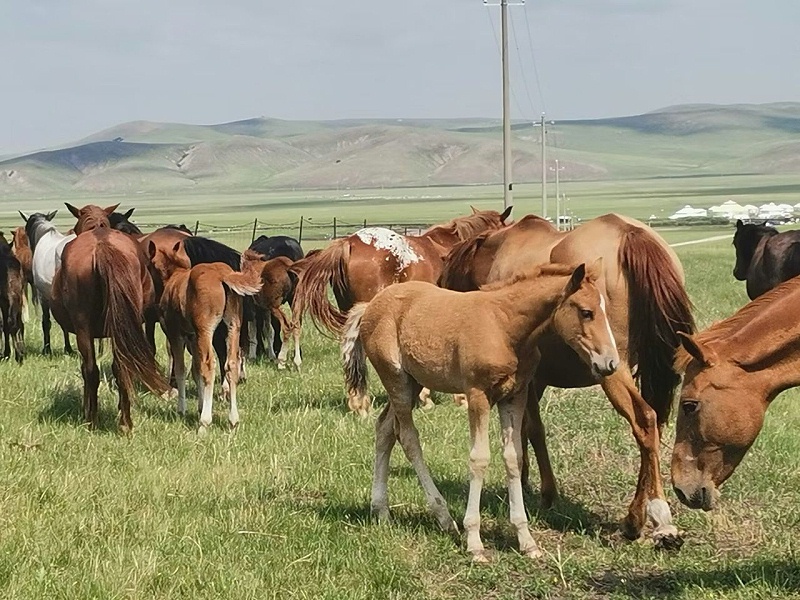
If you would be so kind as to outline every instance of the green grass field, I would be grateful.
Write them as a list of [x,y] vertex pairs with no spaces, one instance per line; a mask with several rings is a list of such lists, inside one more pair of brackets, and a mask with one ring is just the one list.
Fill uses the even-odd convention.
[[[337,345],[308,327],[304,332],[303,371],[278,372],[272,363],[254,364],[240,390],[241,426],[232,434],[225,425],[226,407],[217,402],[211,435],[198,439],[193,401],[186,422],[176,417],[173,403],[143,393],[133,408],[135,432],[129,439],[117,436],[109,356],[102,358],[101,430],[90,433],[80,422],[81,375],[77,358],[39,355],[41,334],[37,316],[28,324],[26,363],[0,363],[0,594],[1,598],[343,598],[788,598],[800,595],[798,554],[800,469],[800,392],[786,392],[770,407],[763,433],[724,490],[720,510],[710,514],[688,511],[668,492],[676,523],[685,534],[686,546],[677,554],[656,553],[649,541],[623,542],[615,532],[634,490],[639,458],[628,428],[599,390],[548,390],[543,412],[562,497],[551,511],[538,510],[536,493],[527,499],[533,533],[546,555],[532,562],[515,553],[516,538],[507,518],[506,494],[497,427],[493,419],[491,464],[483,496],[482,535],[495,557],[491,565],[473,565],[463,548],[441,532],[428,512],[415,475],[398,448],[389,481],[394,523],[381,527],[369,519],[374,417],[362,421],[346,412]],[[466,506],[468,437],[467,415],[441,395],[433,412],[415,411],[427,461],[458,522]],[[746,300],[743,284],[732,280],[733,254],[729,239],[678,247],[700,326],[734,313]],[[325,209],[320,199],[320,213],[400,218],[412,210],[355,207],[346,202]],[[428,218],[450,217],[475,198],[413,202]],[[730,228],[665,229],[666,239],[677,242],[731,233]],[[191,205],[161,214],[156,205],[125,199],[125,206],[142,205],[141,223],[158,215],[173,221],[190,215]],[[213,218],[245,221],[262,209],[257,203],[214,213]],[[667,428],[661,469],[666,478],[674,427]],[[599,192],[584,214],[606,211]],[[297,212],[288,207],[267,214],[286,219]],[[640,217],[641,211],[623,202],[612,206]],[[382,390],[373,377],[372,390],[382,404]],[[60,332],[54,334],[54,348],[60,347]]]

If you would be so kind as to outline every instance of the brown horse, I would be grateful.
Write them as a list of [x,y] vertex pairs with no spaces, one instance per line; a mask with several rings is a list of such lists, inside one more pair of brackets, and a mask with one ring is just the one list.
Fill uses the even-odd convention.
[[110,337],[112,341],[113,362],[111,367],[119,389],[119,425],[122,432],[129,432],[133,426],[130,414],[130,399],[134,392],[134,381],[139,380],[154,393],[161,394],[168,390],[167,382],[159,371],[142,329],[144,305],[152,301],[152,281],[137,244],[129,235],[111,229],[107,217],[116,207],[101,208],[91,205],[79,209],[66,205],[79,218],[74,230],[78,236],[64,246],[60,267],[54,276],[52,310],[58,322],[67,331],[75,333],[82,361],[81,368],[84,383],[83,398],[84,419],[94,428],[98,426],[97,395],[100,377],[95,354],[94,339]]
[[2,327],[4,342],[3,359],[9,359],[11,352],[11,342],[13,338],[15,358],[18,363],[22,364],[25,352],[24,337],[24,315],[23,311],[25,298],[24,293],[25,281],[23,269],[19,260],[13,255],[11,247],[0,231],[0,316],[2,316]]
[[33,271],[32,269],[33,255],[28,237],[24,227],[20,226],[13,231],[12,236],[12,252],[19,262],[21,267],[25,284],[31,288],[31,300],[37,302],[38,296],[33,281]]
[[773,399],[788,388],[800,386],[800,322],[797,318],[797,308],[800,301],[800,278],[795,277],[750,302],[732,316],[693,336],[682,336],[684,351],[677,358],[678,367],[685,370],[679,405],[671,469],[673,487],[680,501],[692,508],[713,509],[719,496],[718,488],[730,477],[755,440],[762,427],[765,413]]
[[392,286],[379,293],[369,304],[359,304],[351,310],[341,343],[350,398],[366,395],[366,356],[371,361],[390,397],[376,424],[376,455],[371,506],[380,520],[389,517],[387,486],[390,454],[397,438],[415,470],[431,509],[443,529],[457,532],[456,526],[426,466],[411,412],[422,386],[453,393],[467,391],[471,439],[469,497],[464,521],[468,550],[478,562],[487,560],[480,536],[480,494],[489,460],[488,417],[491,406],[497,404],[501,422],[511,521],[516,528],[521,552],[533,558],[542,555],[529,531],[522,495],[520,461],[522,448],[521,427],[527,399],[527,389],[540,358],[537,341],[548,331],[566,344],[597,377],[613,373],[620,360],[606,317],[602,295],[595,285],[602,260],[591,269],[548,265],[521,276],[485,287],[481,292],[456,293],[421,281]]
[[212,407],[215,373],[215,359],[212,336],[221,322],[227,325],[227,356],[224,368],[223,391],[230,401],[229,422],[235,428],[239,422],[236,390],[239,377],[239,343],[242,314],[242,296],[255,294],[261,289],[260,270],[253,268],[239,273],[224,263],[206,263],[193,266],[183,247],[184,241],[178,241],[168,250],[159,247],[152,239],[148,246],[149,259],[165,285],[160,302],[160,312],[163,328],[168,340],[178,389],[178,411],[183,417],[186,413],[185,384],[186,380],[184,354],[187,343],[191,345],[192,371],[198,390],[199,433],[204,434],[212,421]]
[[[440,283],[451,289],[472,290],[483,284],[504,279],[532,265],[547,262],[577,264],[602,256],[604,273],[598,283],[608,300],[609,321],[619,349],[621,364],[614,374],[601,380],[600,384],[614,407],[629,423],[640,450],[641,458],[637,490],[624,522],[623,531],[630,538],[639,538],[648,516],[656,523],[654,539],[658,545],[669,546],[682,543],[671,523],[669,508],[664,498],[659,461],[660,430],[670,413],[674,392],[680,378],[673,365],[675,349],[679,346],[677,332],[692,332],[694,328],[690,302],[683,285],[683,270],[675,254],[650,228],[635,220],[613,214],[596,218],[569,232],[560,232],[544,219],[529,215],[503,230],[486,233],[456,246],[448,256]],[[556,489],[539,410],[539,402],[547,385],[567,388],[584,387],[597,383],[592,374],[567,345],[552,336],[545,336],[540,344],[542,358],[530,387],[527,417],[529,439],[534,449],[540,472],[543,504],[548,507],[555,498]],[[631,372],[635,365],[641,393]],[[527,470],[527,456],[523,468]]]
[[[510,206],[502,214],[492,210],[480,211],[473,208],[471,215],[454,219],[446,223],[434,226],[418,236],[405,236],[384,228],[376,227],[365,228],[347,237],[335,240],[325,249],[297,262],[298,272],[303,271],[294,294],[293,313],[304,314],[307,310],[316,324],[336,334],[340,332],[346,320],[347,313],[354,304],[369,301],[382,289],[393,283],[412,281],[436,282],[441,272],[444,257],[453,245],[484,231],[497,229],[503,226],[511,211]],[[338,305],[338,310],[329,303],[327,289],[329,284],[332,288]]]
[[[267,312],[267,318],[274,317],[280,324],[280,333],[282,337],[282,345],[277,357],[277,367],[282,370],[286,368],[286,361],[288,354],[288,336],[292,336],[295,345],[293,362],[298,369],[302,366],[300,343],[300,335],[302,322],[298,315],[289,320],[281,308],[283,304],[289,301],[294,289],[294,280],[290,273],[290,269],[295,261],[285,256],[280,256],[267,260],[261,253],[248,249],[242,255],[243,270],[254,269],[259,269],[262,287],[258,294],[254,297],[256,305]],[[247,263],[256,263],[251,265]]]

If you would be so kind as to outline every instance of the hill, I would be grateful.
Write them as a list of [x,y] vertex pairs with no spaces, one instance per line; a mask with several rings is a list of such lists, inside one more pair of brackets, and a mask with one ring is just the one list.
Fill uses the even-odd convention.
[[[410,119],[303,121],[256,118],[214,125],[196,125],[139,121],[125,123],[94,134],[68,147],[0,160],[0,194],[69,192],[102,193],[162,192],[177,189],[241,190],[388,187],[495,183],[502,180],[502,148],[499,122],[491,119]],[[574,180],[755,173],[792,173],[800,167],[800,145],[796,140],[800,127],[800,102],[759,105],[683,105],[628,117],[557,122],[548,132],[548,158],[558,158],[565,169],[561,177]],[[529,123],[513,124],[514,177],[517,182],[540,180],[540,130]]]

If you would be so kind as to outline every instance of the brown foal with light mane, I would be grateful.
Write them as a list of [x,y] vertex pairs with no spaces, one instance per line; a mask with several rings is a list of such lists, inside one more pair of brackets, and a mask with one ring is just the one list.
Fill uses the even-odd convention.
[[708,510],[713,509],[719,496],[718,487],[730,477],[757,437],[762,427],[766,411],[773,399],[783,391],[800,385],[800,322],[797,318],[797,308],[800,303],[800,277],[795,277],[750,302],[730,317],[693,336],[682,336],[684,350],[677,356],[678,367],[686,370],[680,397],[671,467],[672,483],[677,496],[686,506]]
[[158,273],[164,286],[160,301],[161,320],[170,348],[178,390],[178,413],[186,416],[184,349],[187,343],[191,345],[192,371],[198,390],[199,434],[205,434],[212,421],[212,407],[215,372],[215,357],[212,340],[215,329],[223,320],[228,328],[227,343],[227,362],[224,366],[223,391],[230,401],[229,420],[232,427],[237,427],[239,420],[236,392],[239,375],[239,338],[242,315],[242,296],[257,294],[261,287],[260,273],[255,270],[237,272],[224,263],[209,263],[192,266],[181,241],[166,249],[150,241],[148,252],[152,266]]
[[389,517],[387,489],[390,454],[397,438],[416,472],[431,509],[443,530],[458,531],[423,459],[418,434],[412,419],[412,408],[422,386],[446,392],[467,394],[472,445],[469,462],[470,488],[464,524],[467,535],[467,548],[477,562],[487,560],[480,536],[480,494],[489,459],[488,416],[492,404],[498,406],[507,479],[511,522],[516,527],[521,553],[534,558],[541,554],[529,531],[523,500],[520,473],[522,450],[521,426],[527,400],[527,388],[540,358],[537,343],[548,329],[564,340],[599,377],[613,373],[620,360],[605,313],[603,297],[594,283],[602,268],[600,260],[587,270],[583,264],[576,268],[559,265],[542,266],[522,276],[485,287],[482,291],[459,293],[421,282],[410,282],[385,288],[368,304],[357,304],[351,311],[344,329],[342,351],[351,405],[366,395],[366,357],[370,360],[387,391],[389,401],[376,422],[376,453],[372,493],[372,510],[382,521]]

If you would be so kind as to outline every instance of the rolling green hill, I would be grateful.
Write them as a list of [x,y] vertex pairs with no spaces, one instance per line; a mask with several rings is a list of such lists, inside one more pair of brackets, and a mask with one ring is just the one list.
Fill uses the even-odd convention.
[[[72,192],[106,194],[187,190],[252,190],[365,188],[496,183],[502,179],[502,150],[499,123],[489,119],[288,121],[263,117],[216,125],[194,125],[137,121],[123,124],[92,135],[68,147],[0,160],[0,195]],[[759,105],[689,105],[672,107],[641,115],[593,120],[562,121],[549,130],[549,158],[559,158],[565,180],[593,180],[729,174],[786,174],[800,170],[800,102]],[[535,182],[540,178],[540,130],[527,123],[514,123],[514,181]]]

